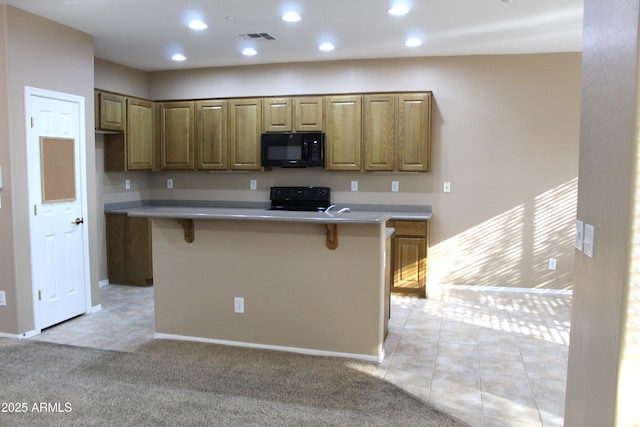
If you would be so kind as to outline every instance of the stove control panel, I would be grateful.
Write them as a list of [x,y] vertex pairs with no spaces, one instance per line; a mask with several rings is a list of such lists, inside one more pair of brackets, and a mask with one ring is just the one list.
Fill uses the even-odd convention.
[[271,187],[270,200],[277,200],[282,201],[286,200],[295,201],[315,201],[326,202],[330,201],[330,187],[316,187],[310,186],[308,187]]

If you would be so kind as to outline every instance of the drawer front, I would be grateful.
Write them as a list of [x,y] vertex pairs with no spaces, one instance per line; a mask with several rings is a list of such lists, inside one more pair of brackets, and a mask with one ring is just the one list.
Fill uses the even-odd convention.
[[425,221],[410,221],[396,220],[392,222],[395,229],[395,234],[399,236],[420,236],[424,237],[426,234],[426,227],[427,225]]

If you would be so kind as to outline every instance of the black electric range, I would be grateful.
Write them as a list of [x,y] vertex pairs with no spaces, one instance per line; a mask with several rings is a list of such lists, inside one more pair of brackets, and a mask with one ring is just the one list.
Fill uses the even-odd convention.
[[330,187],[320,187],[308,186],[306,187],[271,187],[270,195],[271,205],[271,210],[306,211],[312,211],[322,212],[330,206]]

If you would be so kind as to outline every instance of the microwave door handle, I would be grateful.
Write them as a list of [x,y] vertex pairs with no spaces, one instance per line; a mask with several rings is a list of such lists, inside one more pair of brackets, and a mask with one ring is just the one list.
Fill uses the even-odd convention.
[[306,140],[303,140],[303,154],[304,160],[309,160],[309,147],[308,140],[304,139]]

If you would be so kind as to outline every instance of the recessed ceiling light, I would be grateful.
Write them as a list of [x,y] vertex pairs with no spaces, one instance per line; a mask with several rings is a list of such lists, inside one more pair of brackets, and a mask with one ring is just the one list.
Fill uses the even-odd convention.
[[319,50],[327,52],[329,51],[333,51],[335,48],[335,47],[332,43],[326,42],[319,44]]
[[400,16],[405,15],[409,12],[409,8],[406,5],[402,4],[392,6],[389,10],[388,8],[388,13],[395,16]]
[[301,20],[302,19],[300,15],[296,12],[291,11],[286,13],[282,16],[282,20],[288,22],[297,22]]
[[421,45],[422,45],[422,41],[420,39],[416,38],[410,38],[406,40],[405,45],[405,46],[410,47],[417,47]]
[[208,28],[207,24],[200,20],[192,20],[194,21],[190,21],[188,25],[189,27],[190,28],[194,30],[203,30],[207,28]]
[[185,61],[186,59],[186,58],[183,54],[179,53],[175,53],[177,54],[172,55],[171,59],[174,61],[178,62]]
[[244,50],[243,48],[242,54],[246,56],[253,56],[257,54],[257,51],[253,48],[245,48]]

